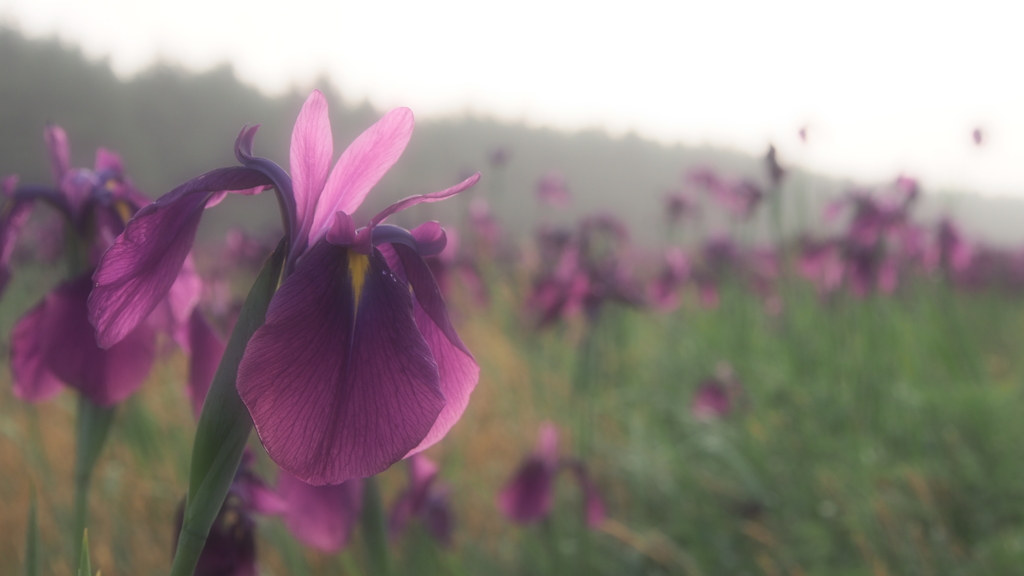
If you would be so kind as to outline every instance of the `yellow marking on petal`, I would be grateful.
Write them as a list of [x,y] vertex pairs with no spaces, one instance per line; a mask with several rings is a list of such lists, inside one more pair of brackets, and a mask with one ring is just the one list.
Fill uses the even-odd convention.
[[350,279],[353,290],[353,298],[354,306],[357,310],[365,282],[367,272],[370,266],[369,257],[350,250],[348,252],[348,264]]
[[114,208],[120,217],[123,223],[127,223],[128,219],[129,221],[133,215],[131,206],[127,202],[123,201],[116,201],[114,204]]

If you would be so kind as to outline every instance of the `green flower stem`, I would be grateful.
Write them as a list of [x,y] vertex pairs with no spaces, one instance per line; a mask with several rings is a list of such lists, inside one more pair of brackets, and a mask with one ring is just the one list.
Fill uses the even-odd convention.
[[377,576],[385,576],[389,575],[388,550],[388,541],[383,508],[379,488],[375,477],[371,477],[364,480],[363,505],[361,523],[371,573]]
[[82,541],[80,537],[87,526],[88,518],[88,496],[93,470],[107,438],[115,413],[115,407],[105,407],[97,405],[79,394],[76,421],[76,453],[74,479],[74,505],[72,529],[72,536],[76,546],[73,561],[77,561],[82,553]]
[[287,244],[283,240],[264,266],[249,293],[207,395],[199,421],[193,446],[189,485],[183,522],[171,571],[171,576],[192,576],[212,525],[225,499],[238,467],[252,427],[251,418],[236,389],[237,370],[250,338],[265,321],[266,311],[280,281]]

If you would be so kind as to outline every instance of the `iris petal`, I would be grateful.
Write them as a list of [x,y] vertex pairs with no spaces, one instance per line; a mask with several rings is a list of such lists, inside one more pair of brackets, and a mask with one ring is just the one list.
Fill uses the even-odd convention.
[[[124,400],[140,386],[148,375],[156,354],[154,329],[146,324],[140,325],[119,343],[107,350],[100,349],[97,345],[87,315],[87,300],[92,283],[87,275],[60,285],[18,324],[15,334],[26,339],[13,350],[13,363],[31,367],[31,350],[41,356],[40,365],[56,378],[75,388],[96,404],[109,406]],[[53,385],[45,380],[38,380],[29,386],[45,392]]]
[[294,126],[291,138],[290,159],[292,183],[296,206],[297,235],[305,234],[309,231],[317,201],[327,180],[333,155],[333,139],[327,111],[327,100],[320,91],[314,90],[307,99],[302,108]]
[[370,190],[398,160],[410,140],[414,126],[413,113],[407,108],[398,108],[388,113],[353,141],[342,154],[330,175],[317,204],[309,239],[311,245],[317,242],[330,226],[337,211],[353,214],[363,201]]
[[293,535],[302,543],[327,553],[339,552],[348,543],[361,510],[363,483],[362,479],[350,480],[339,485],[321,486],[312,486],[282,471],[279,478],[278,491],[287,504],[287,508],[284,514],[284,522]]
[[226,168],[212,171],[187,182],[138,211],[114,244],[104,255],[94,278],[95,286],[89,301],[90,319],[96,327],[100,346],[109,347],[123,338],[144,320],[164,297],[175,281],[194,240],[198,225],[207,202],[214,193],[226,190],[248,193],[271,184],[270,179],[259,171],[246,168]]
[[407,287],[389,269],[378,251],[367,257],[324,241],[312,247],[298,262],[294,271],[282,284],[268,309],[266,323],[257,331],[249,343],[239,369],[237,385],[240,396],[250,411],[257,431],[270,456],[282,468],[306,482],[317,485],[336,484],[350,478],[371,476],[387,468],[421,443],[431,429],[445,402],[438,381],[438,368],[413,316],[413,304]]
[[403,271],[413,289],[415,296],[415,317],[417,327],[429,346],[438,368],[440,387],[445,399],[445,405],[430,431],[422,441],[410,454],[418,453],[440,440],[459,419],[468,405],[470,397],[479,379],[479,366],[460,339],[451,323],[439,289],[428,266],[416,252],[405,245],[395,244],[391,246],[399,256]]

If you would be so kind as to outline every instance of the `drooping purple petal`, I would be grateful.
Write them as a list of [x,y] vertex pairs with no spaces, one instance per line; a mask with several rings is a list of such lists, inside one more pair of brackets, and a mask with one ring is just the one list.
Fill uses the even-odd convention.
[[333,139],[328,114],[327,100],[319,90],[314,90],[306,100],[295,123],[291,137],[290,162],[293,191],[295,196],[297,227],[296,236],[309,234],[317,202],[326,184],[333,155]]
[[[451,323],[439,289],[428,266],[416,251],[405,243],[394,243],[380,246],[380,251],[387,261],[390,268],[413,287],[416,325],[426,341],[437,364],[441,389],[445,399],[445,405],[427,436],[409,455],[416,454],[438,442],[460,418],[479,379],[479,366],[462,342]],[[423,238],[429,242],[431,236],[427,234]]]
[[348,479],[375,475],[406,455],[426,437],[446,402],[438,381],[438,369],[428,345],[416,326],[409,289],[388,268],[379,252],[367,257],[327,242],[319,242],[299,260],[293,273],[283,283],[268,308],[266,323],[251,338],[239,368],[237,388],[251,415],[258,433],[271,458],[281,467],[309,484],[336,484]]
[[363,484],[363,479],[353,479],[337,485],[315,486],[306,483],[283,471],[279,475],[278,487],[279,493],[287,503],[287,508],[284,514],[284,522],[293,535],[302,543],[326,553],[336,553],[346,546],[361,512]]
[[398,108],[391,111],[356,138],[342,154],[330,174],[316,207],[308,242],[312,245],[324,236],[337,211],[352,214],[361,204],[370,190],[398,160],[409,142],[414,126],[413,113],[407,108]]
[[225,190],[249,194],[272,184],[268,177],[256,170],[245,168],[224,168],[209,172],[185,183],[138,211],[112,246],[104,255],[94,277],[95,286],[89,301],[90,318],[97,330],[97,339],[102,347],[108,347],[121,340],[148,316],[173,285],[190,250],[204,207],[212,194]]
[[189,365],[188,384],[186,391],[193,407],[194,415],[198,418],[201,412],[204,401],[226,347],[226,343],[216,333],[207,321],[199,309],[194,309],[189,321],[190,361]]
[[445,302],[429,267],[420,255],[413,249],[403,244],[391,244],[401,260],[403,272],[414,292],[416,302],[453,345],[472,359],[472,356],[459,337],[449,319]]
[[79,391],[96,404],[109,406],[124,400],[140,386],[147,377],[155,357],[155,338],[152,326],[141,324],[121,341],[107,350],[100,349],[97,345],[88,318],[87,301],[91,285],[90,277],[86,275],[63,284],[49,294],[38,308],[40,317],[33,316],[32,322],[39,331],[35,334],[36,344],[42,355],[42,365],[56,378]]
[[68,139],[66,133],[60,126],[54,125],[48,125],[44,132],[44,138],[50,158],[51,170],[55,183],[59,184],[63,180],[64,176],[70,169],[70,153]]
[[19,399],[30,402],[40,402],[55,396],[61,389],[61,381],[47,368],[47,352],[46,341],[42,337],[47,315],[47,300],[44,299],[19,320],[14,327],[11,336],[11,365],[14,395]]
[[440,388],[445,400],[445,404],[430,430],[420,444],[409,453],[414,454],[426,449],[442,439],[461,417],[468,405],[470,397],[479,379],[480,369],[473,357],[460,346],[461,340],[456,345],[417,302],[415,314],[417,327],[428,345],[438,368]]

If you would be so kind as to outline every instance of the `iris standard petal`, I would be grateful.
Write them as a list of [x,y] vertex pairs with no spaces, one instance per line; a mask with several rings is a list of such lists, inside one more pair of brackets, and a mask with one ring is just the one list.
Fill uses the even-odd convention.
[[279,477],[278,490],[283,499],[287,502],[287,509],[284,514],[284,521],[289,530],[299,541],[306,545],[327,553],[335,553],[344,548],[348,543],[361,511],[363,484],[362,479],[354,479],[337,485],[321,486],[312,486],[282,471]]
[[295,123],[291,137],[290,162],[293,190],[296,205],[297,235],[308,233],[317,203],[328,177],[333,156],[333,139],[328,116],[328,107],[326,99],[319,90],[314,90],[306,100]]
[[370,190],[398,160],[409,142],[414,126],[413,113],[407,108],[398,108],[391,111],[355,139],[343,153],[332,170],[317,204],[309,237],[309,245],[315,244],[325,234],[328,227],[332,224],[335,213],[339,211],[351,214],[359,207]]
[[271,185],[269,178],[259,171],[246,168],[225,168],[212,171],[187,182],[138,211],[112,246],[104,255],[93,279],[95,284],[89,303],[90,319],[96,328],[100,346],[109,347],[123,338],[144,320],[164,297],[175,281],[192,245],[199,222],[207,202],[214,193],[226,190],[250,193],[255,189]]
[[43,366],[59,380],[76,389],[96,404],[109,406],[124,400],[142,384],[148,375],[156,354],[154,330],[147,324],[140,325],[119,343],[107,350],[100,349],[96,344],[94,333],[87,316],[87,301],[91,285],[90,277],[86,275],[60,285],[48,295],[38,309],[43,311],[35,324],[37,344],[42,354]]
[[408,287],[389,270],[378,251],[368,257],[324,241],[312,247],[298,262],[293,273],[283,282],[269,307],[265,324],[257,330],[248,345],[238,371],[237,389],[271,458],[282,468],[306,482],[317,485],[332,484],[381,472],[417,446],[427,435],[445,404],[439,385],[437,364],[413,317],[413,306]]

